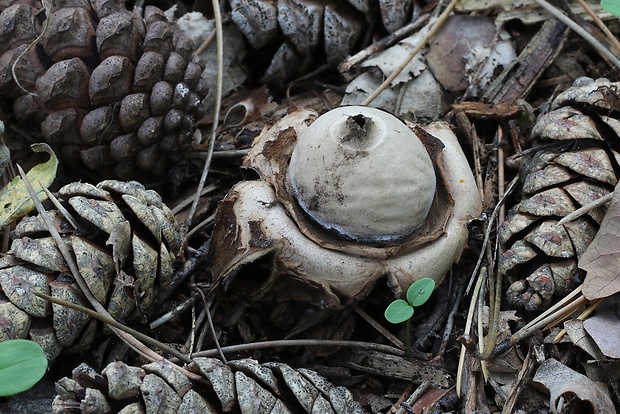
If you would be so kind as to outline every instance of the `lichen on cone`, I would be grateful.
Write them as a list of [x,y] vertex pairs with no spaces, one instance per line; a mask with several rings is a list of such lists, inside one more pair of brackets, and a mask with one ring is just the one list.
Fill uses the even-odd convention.
[[42,5],[37,1],[24,2],[18,1],[9,2],[0,15],[0,94],[12,100],[17,122],[40,125],[45,141],[60,146],[62,158],[67,162],[84,165],[104,177],[128,179],[165,174],[170,163],[179,159],[179,154],[191,144],[195,131],[195,122],[204,116],[205,110],[202,101],[208,92],[206,82],[202,77],[203,65],[193,54],[195,46],[189,37],[177,32],[160,9],[148,5],[142,13],[128,11],[121,1],[62,0],[50,3],[44,13],[37,14]]

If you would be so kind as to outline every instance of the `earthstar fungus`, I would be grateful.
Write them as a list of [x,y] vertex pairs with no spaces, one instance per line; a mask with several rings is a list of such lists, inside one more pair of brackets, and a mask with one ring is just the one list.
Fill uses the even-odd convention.
[[[481,213],[481,203],[475,181],[465,156],[448,124],[439,122],[423,127],[402,121],[384,111],[366,107],[351,106],[337,108],[319,117],[315,111],[297,109],[259,136],[244,161],[244,167],[255,171],[260,179],[240,182],[233,187],[218,208],[209,259],[210,270],[215,280],[230,285],[256,299],[295,299],[335,309],[363,298],[383,275],[396,297],[402,297],[411,283],[423,277],[429,277],[440,283],[467,243],[467,222]],[[269,259],[270,273],[267,278],[251,277],[247,272],[237,273],[243,266],[262,258]]]

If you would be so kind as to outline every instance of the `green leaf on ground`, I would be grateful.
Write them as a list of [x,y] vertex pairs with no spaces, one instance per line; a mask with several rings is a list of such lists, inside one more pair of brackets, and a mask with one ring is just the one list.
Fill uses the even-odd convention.
[[7,396],[19,393],[29,389],[34,385],[42,378],[46,371],[48,363],[43,350],[38,344],[32,341],[19,339],[0,342],[0,396]]
[[414,310],[412,306],[406,301],[402,299],[397,299],[390,304],[386,309],[384,314],[386,319],[391,323],[396,324],[404,322],[410,319],[414,315]]
[[430,278],[422,278],[413,283],[407,290],[407,300],[411,306],[420,306],[427,302],[433,292],[435,285],[435,281]]

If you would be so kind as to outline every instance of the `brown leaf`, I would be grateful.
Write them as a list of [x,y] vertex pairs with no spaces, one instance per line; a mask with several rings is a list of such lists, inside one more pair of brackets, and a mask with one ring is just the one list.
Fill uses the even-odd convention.
[[590,300],[606,297],[620,291],[620,191],[614,191],[613,198],[609,204],[607,212],[595,237],[579,261],[579,267],[588,272],[583,284],[583,295]]
[[565,395],[575,395],[581,400],[590,404],[594,413],[615,413],[615,409],[607,391],[587,377],[567,367],[555,359],[548,359],[540,366],[535,375],[533,380],[545,386],[550,391],[550,404],[551,412],[557,413],[557,406],[561,397]]
[[583,326],[586,331],[597,345],[603,355],[608,358],[612,358],[616,359],[620,358],[620,313],[619,309],[620,299],[619,295],[615,295],[605,300],[602,305],[597,308],[596,314],[584,321]]

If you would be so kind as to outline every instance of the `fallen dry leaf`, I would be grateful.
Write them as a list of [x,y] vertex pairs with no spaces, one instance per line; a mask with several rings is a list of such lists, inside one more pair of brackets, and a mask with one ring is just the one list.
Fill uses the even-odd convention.
[[588,319],[584,321],[583,326],[586,331],[597,345],[601,353],[608,358],[620,359],[620,298],[618,294],[605,300],[602,305],[598,307],[596,313]]
[[588,272],[584,281],[582,291],[584,296],[589,300],[607,297],[612,295],[620,290],[620,192],[617,185],[613,197],[609,204],[607,212],[595,237],[579,261],[579,267]]
[[533,380],[545,386],[550,391],[550,408],[552,413],[557,413],[557,405],[562,396],[569,398],[573,395],[584,401],[589,402],[594,413],[605,414],[616,413],[615,409],[608,392],[587,377],[571,369],[554,359],[548,359],[540,366],[535,375]]
[[584,321],[575,319],[565,321],[564,326],[568,336],[573,343],[575,345],[579,347],[589,354],[591,358],[598,360],[599,359],[603,359],[600,351],[592,337],[588,335],[584,328]]

